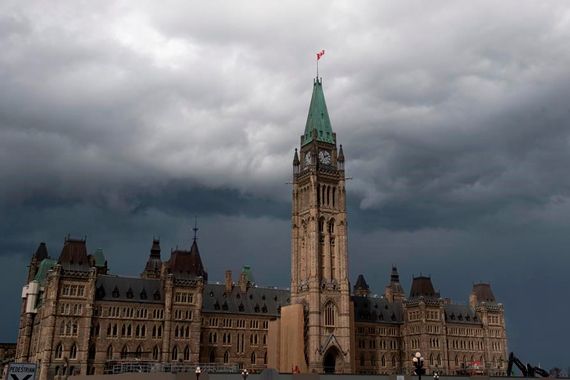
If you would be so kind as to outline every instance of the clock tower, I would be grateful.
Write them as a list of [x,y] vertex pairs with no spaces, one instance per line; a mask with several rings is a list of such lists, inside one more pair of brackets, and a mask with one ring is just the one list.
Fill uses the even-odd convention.
[[353,368],[353,351],[352,343],[353,329],[348,272],[346,207],[344,157],[341,144],[337,149],[336,135],[332,130],[323,92],[322,79],[316,78],[313,84],[313,91],[304,133],[300,140],[300,149],[295,151],[293,165],[292,217],[291,302],[304,305],[304,356],[309,372],[321,372],[351,373]]

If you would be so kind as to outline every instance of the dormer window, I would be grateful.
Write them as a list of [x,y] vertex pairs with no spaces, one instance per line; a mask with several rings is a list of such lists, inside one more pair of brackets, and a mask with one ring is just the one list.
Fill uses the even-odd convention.
[[118,298],[120,295],[119,290],[116,285],[114,289],[112,292],[112,297],[114,298]]

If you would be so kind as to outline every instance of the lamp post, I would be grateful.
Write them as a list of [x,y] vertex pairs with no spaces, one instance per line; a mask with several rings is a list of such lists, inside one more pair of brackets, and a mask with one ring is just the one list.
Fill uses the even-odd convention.
[[245,368],[244,368],[241,373],[241,375],[243,379],[244,380],[246,380],[249,374],[248,370]]
[[200,366],[197,366],[195,370],[196,378],[196,380],[199,380],[200,375],[202,371],[201,370]]
[[439,374],[437,370],[435,372],[434,370],[433,379],[435,380],[439,380]]
[[416,352],[412,359],[413,364],[416,369],[415,371],[418,376],[418,380],[421,380],[422,368],[424,364],[424,358],[422,357],[420,352]]

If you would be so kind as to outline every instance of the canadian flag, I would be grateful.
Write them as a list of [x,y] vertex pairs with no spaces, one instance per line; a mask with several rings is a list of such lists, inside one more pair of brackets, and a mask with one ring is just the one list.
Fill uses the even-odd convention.
[[325,50],[321,50],[321,51],[316,53],[317,59],[317,61],[320,60],[321,57],[325,54]]

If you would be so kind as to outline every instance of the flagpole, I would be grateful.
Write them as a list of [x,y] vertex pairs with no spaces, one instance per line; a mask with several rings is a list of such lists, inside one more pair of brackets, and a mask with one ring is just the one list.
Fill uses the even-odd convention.
[[318,63],[319,59],[317,57],[316,63],[317,67],[316,74],[317,82],[318,80],[318,75],[319,77],[318,70]]

